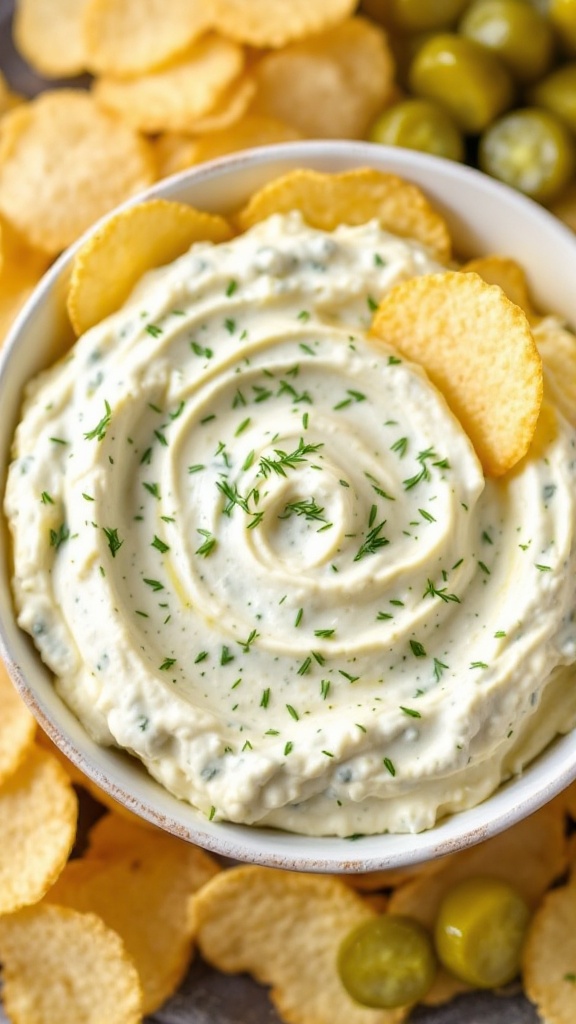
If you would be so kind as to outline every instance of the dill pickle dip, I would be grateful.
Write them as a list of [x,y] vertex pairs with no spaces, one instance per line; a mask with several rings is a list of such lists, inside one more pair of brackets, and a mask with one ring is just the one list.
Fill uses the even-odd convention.
[[315,835],[421,831],[449,812],[477,804],[576,719],[576,698],[575,432],[549,399],[530,454],[504,479],[486,479],[468,437],[423,371],[368,335],[378,299],[401,279],[442,269],[418,243],[389,235],[375,222],[326,233],[309,228],[296,213],[273,217],[224,245],[198,244],[171,265],[146,274],[122,309],[83,335],[66,358],[29,384],[14,447],[4,503],[14,541],[14,592],[20,626],[31,634],[63,698],[96,741],[131,751],[164,786],[214,820],[264,824]]

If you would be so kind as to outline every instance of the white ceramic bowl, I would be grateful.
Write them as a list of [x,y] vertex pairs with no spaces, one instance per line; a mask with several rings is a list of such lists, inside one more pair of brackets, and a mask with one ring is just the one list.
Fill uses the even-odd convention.
[[[218,853],[244,861],[311,871],[358,872],[411,864],[473,844],[501,830],[535,810],[576,778],[576,732],[558,738],[517,778],[502,786],[495,794],[476,807],[445,818],[431,830],[415,835],[376,835],[356,840],[306,837],[269,829],[212,822],[168,793],[145,772],[140,763],[121,752],[96,745],[54,691],[51,678],[28,638],[16,625],[10,590],[10,559],[5,528],[0,533],[0,613],[2,653],[21,694],[48,734],[79,768],[116,799],[141,816],[174,833]],[[420,185],[446,216],[459,254],[468,256],[497,251],[517,258],[526,269],[534,298],[542,308],[556,311],[576,325],[576,237],[541,208],[498,183],[466,167],[413,152],[348,142],[309,142],[270,147],[223,159],[168,179],[151,189],[143,198],[158,196],[187,202],[210,211],[232,212],[259,186],[289,169],[303,166],[331,172],[367,165],[397,173]],[[64,296],[75,246],[53,265],[16,321],[3,350],[0,365],[0,408],[3,414],[0,447],[0,486],[2,490],[24,383],[51,362],[69,328],[64,309]]]

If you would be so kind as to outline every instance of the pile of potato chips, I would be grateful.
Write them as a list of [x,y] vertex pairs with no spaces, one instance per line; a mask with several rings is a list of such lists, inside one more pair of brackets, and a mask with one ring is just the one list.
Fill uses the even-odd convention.
[[103,214],[159,179],[196,164],[240,149],[310,137],[363,138],[376,114],[394,97],[394,66],[383,29],[354,13],[358,0],[297,0],[256,3],[252,0],[147,0],[17,0],[13,31],[15,46],[35,71],[49,80],[90,73],[93,77],[88,88],[49,88],[30,103],[15,95],[0,75],[0,320],[0,337],[4,336],[14,316],[50,262]]
[[[13,1024],[132,1024],[160,1006],[180,985],[197,944],[206,960],[224,972],[248,971],[264,985],[287,1024],[392,1024],[408,1018],[410,1008],[380,1012],[355,1005],[342,987],[335,968],[338,945],[357,924],[379,912],[407,913],[430,928],[444,892],[457,880],[482,874],[512,883],[535,910],[525,951],[524,987],[549,1024],[573,1024],[576,1017],[576,846],[566,833],[576,814],[576,787],[511,830],[472,849],[408,870],[335,878],[243,866],[224,870],[206,853],[133,818],[83,776],[41,735],[0,665],[0,950],[4,1005]],[[165,175],[237,149],[306,137],[362,138],[374,115],[394,99],[393,65],[383,31],[354,13],[357,0],[146,0],[19,0],[14,25],[14,41],[23,56],[42,76],[60,78],[88,71],[95,77],[88,91],[75,88],[49,90],[27,103],[0,78],[0,338],[52,259],[104,213]],[[142,269],[171,258],[202,229],[226,235],[227,226],[217,218],[198,219],[158,203],[116,219],[79,254],[69,296],[71,319],[80,333],[121,301]],[[287,203],[327,229],[347,217],[353,185],[358,218],[376,212],[386,227],[422,240],[446,263],[451,241],[442,222],[416,189],[362,173],[325,182],[308,172],[259,193],[239,216],[243,228]],[[515,315],[510,330],[526,374],[520,390],[529,396],[527,419],[512,436],[505,408],[494,441],[481,417],[466,424],[489,472],[505,472],[533,437],[540,382],[522,319]],[[461,268],[497,285],[526,315],[552,379],[576,364],[573,341],[562,328],[542,325],[530,304],[521,267],[499,257],[487,257]],[[79,801],[86,790],[108,809],[90,831],[81,857],[75,845]],[[467,987],[441,970],[425,1002],[438,1005]],[[374,329],[388,338],[396,332],[395,306],[382,304]],[[160,236],[156,220],[170,237],[151,254],[134,242]],[[145,264],[110,259],[129,243]],[[420,304],[419,286],[409,283],[402,302]],[[475,303],[482,285],[472,276],[466,295]],[[321,220],[328,189],[331,221]],[[505,452],[500,441],[511,436],[514,443]],[[510,314],[509,307],[498,297],[499,312]],[[105,272],[113,279],[107,290],[101,284]]]

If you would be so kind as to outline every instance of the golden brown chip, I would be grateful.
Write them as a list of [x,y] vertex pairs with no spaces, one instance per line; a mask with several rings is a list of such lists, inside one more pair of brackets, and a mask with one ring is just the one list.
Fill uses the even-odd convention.
[[546,388],[550,391],[555,405],[572,426],[576,427],[576,336],[553,317],[545,317],[531,329],[544,366]]
[[35,100],[8,113],[2,120],[0,128],[0,211],[24,236],[30,245],[54,255],[71,243],[98,218],[129,197],[151,184],[154,176],[151,148],[127,126],[114,117],[100,110],[88,94],[80,90],[59,90],[42,94]]
[[39,74],[49,78],[72,76],[80,73],[87,67],[83,35],[83,17],[90,0],[46,0],[17,0],[13,28],[14,41],[21,54]]
[[7,914],[40,900],[63,869],[73,844],[76,832],[77,802],[71,783],[60,764],[49,754],[33,745],[26,757],[13,774],[0,786],[0,914]]
[[471,848],[452,855],[438,872],[429,877],[421,877],[398,888],[392,895],[390,902],[390,912],[412,916],[431,929],[434,925],[440,904],[451,887],[462,880],[481,875],[494,877],[512,885],[532,908],[536,905],[548,887],[566,869],[567,851],[564,830],[564,816],[561,805],[553,804],[547,806],[505,831]]
[[3,996],[6,1009],[12,1024],[137,1024],[141,1021],[141,992],[138,974],[119,937],[93,914],[83,914],[66,908],[43,904],[0,919],[0,957],[3,967]]
[[384,229],[403,237],[413,238],[429,248],[433,256],[443,263],[450,259],[451,243],[447,226],[441,216],[435,211],[419,188],[391,174],[366,168],[362,168],[333,175],[310,170],[295,170],[269,183],[253,195],[239,215],[239,222],[243,230],[275,213],[286,213],[296,209],[301,211],[305,219],[311,226],[328,231],[334,230],[339,224],[359,225],[376,218]]
[[376,25],[363,18],[353,18],[326,32],[267,55],[255,66],[257,93],[253,108],[254,113],[279,118],[311,138],[342,138],[359,139],[365,136],[371,123],[390,99],[394,75],[393,62],[384,32]]
[[100,858],[94,856],[70,861],[47,897],[47,901],[85,912],[93,912],[120,935],[139,973],[143,991],[143,1013],[152,1013],[177,989],[185,974],[193,952],[194,929],[189,904],[190,896],[218,872],[218,866],[200,849],[174,837],[132,827],[129,847]]
[[16,770],[32,747],[36,728],[35,720],[28,710],[14,687],[2,662],[0,660],[0,785]]
[[338,23],[353,13],[359,0],[292,0],[288,3],[283,0],[270,0],[256,3],[252,0],[212,0],[215,26],[227,37],[259,47],[281,47],[290,41],[322,31]]
[[17,314],[39,282],[49,263],[49,259],[45,253],[32,249],[14,230],[7,221],[0,219],[0,345],[1,345]]
[[468,435],[487,475],[500,476],[510,470],[527,452],[535,432],[543,394],[542,364],[525,313],[507,298],[499,287],[488,285],[477,275],[446,272],[411,279],[396,286],[384,297],[374,317],[372,333],[424,368],[431,380],[441,392]]
[[564,799],[566,810],[572,819],[572,820],[576,822],[576,782],[574,782],[561,794]]
[[[175,837],[134,814],[126,816],[118,806],[110,812],[101,817],[92,827],[89,833],[89,843],[86,856],[98,859],[113,859],[131,852],[140,841],[143,834],[157,839],[164,846],[171,850],[172,844],[185,845],[185,841]],[[208,860],[212,863],[207,853]]]
[[513,258],[497,255],[490,255],[476,258],[469,261],[460,268],[463,272],[473,272],[478,274],[486,283],[499,286],[511,301],[522,308],[531,324],[537,323],[540,317],[532,305],[525,270]]
[[283,142],[296,141],[302,136],[293,128],[276,119],[252,115],[248,115],[230,127],[224,130],[207,134],[196,140],[193,150],[181,155],[190,160],[192,164],[202,163],[234,152]]
[[186,50],[197,38],[211,27],[211,0],[147,0],[145,5],[139,0],[88,0],[84,18],[84,37],[89,66],[95,72],[114,75],[118,77],[136,75],[158,68]]
[[271,986],[270,996],[286,1024],[396,1024],[406,1018],[408,1010],[374,1010],[356,1004],[342,986],[336,968],[337,951],[344,937],[359,924],[376,915],[366,902],[341,881],[332,877],[307,875],[251,866],[245,866],[224,871],[211,880],[192,900],[199,948],[207,961],[226,973],[249,971],[258,981]]
[[193,121],[187,126],[188,138],[192,135],[200,135],[211,132],[224,130],[238,122],[244,115],[256,91],[256,83],[253,76],[245,74],[233,82],[221,96],[215,106],[203,116]]
[[200,241],[222,242],[231,237],[231,228],[223,218],[199,211],[185,204],[157,198],[117,213],[96,231],[81,248],[75,257],[68,295],[67,307],[74,328],[79,335],[121,307],[137,282],[146,271],[172,261],[188,250],[193,243]]
[[576,1014],[576,884],[572,883],[547,893],[535,914],[529,929],[523,953],[523,974],[525,991],[531,1001],[535,1003],[542,1018],[548,1024],[574,1024]]
[[130,79],[103,77],[96,81],[93,92],[96,101],[104,108],[121,116],[128,124],[144,132],[179,131],[186,132],[193,121],[209,113],[220,100],[230,85],[241,74],[244,63],[244,55],[240,46],[232,41],[212,35],[204,37],[194,44],[181,56],[159,70]]
[[0,70],[0,117],[14,107],[20,104],[23,100],[21,96],[11,90],[2,72]]

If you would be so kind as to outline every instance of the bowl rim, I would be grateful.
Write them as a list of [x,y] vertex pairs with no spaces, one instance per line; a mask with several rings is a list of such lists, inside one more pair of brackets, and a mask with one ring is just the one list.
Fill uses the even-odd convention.
[[[71,762],[109,795],[136,814],[170,832],[225,857],[275,867],[314,872],[357,873],[413,865],[470,846],[501,831],[538,809],[576,778],[576,729],[556,738],[521,774],[502,784],[491,796],[472,808],[448,815],[426,832],[363,836],[353,844],[350,838],[308,836],[262,827],[210,821],[197,810],[169,793],[136,762],[126,754],[95,744],[54,691],[54,703],[59,713],[49,707],[21,663],[41,662],[28,637],[17,627],[6,565],[0,566],[0,589],[9,591],[0,614],[0,652],[13,682],[40,725]],[[366,143],[343,141],[305,141],[269,146],[223,157],[162,180],[102,217],[53,263],[15,319],[0,354],[0,398],[9,381],[11,366],[18,357],[19,342],[51,295],[55,284],[66,279],[76,252],[92,234],[118,212],[152,198],[178,198],[186,186],[201,188],[244,171],[261,171],[271,180],[290,166],[314,166],[322,162],[347,161],[347,166],[377,166],[410,179],[410,169],[421,177],[436,172],[455,187],[464,181],[484,195],[497,197],[520,215],[529,212],[530,218],[570,246],[576,263],[576,239],[566,226],[529,199],[473,169],[424,154]],[[132,784],[126,786],[126,769]]]

